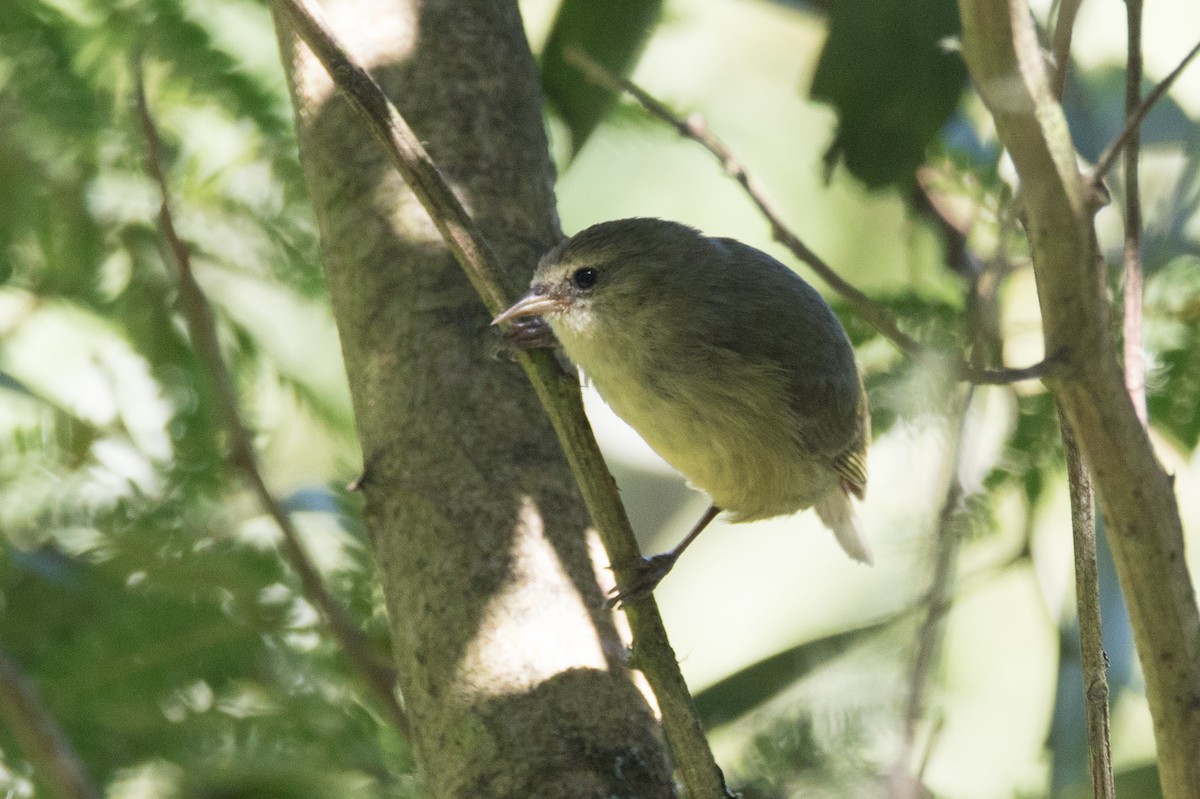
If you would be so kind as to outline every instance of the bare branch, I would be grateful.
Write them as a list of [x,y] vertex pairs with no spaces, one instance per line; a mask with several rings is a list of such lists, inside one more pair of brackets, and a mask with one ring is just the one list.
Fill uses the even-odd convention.
[[744,190],[771,226],[774,237],[811,268],[832,288],[848,301],[857,313],[903,352],[915,359],[939,362],[951,376],[977,384],[1003,384],[1050,376],[1065,367],[1066,353],[1056,353],[1029,367],[1009,369],[985,369],[929,349],[899,329],[896,319],[888,309],[873,300],[843,278],[811,249],[788,227],[762,187],[725,143],[711,132],[699,116],[679,117],[661,102],[632,82],[614,75],[581,50],[572,47],[565,52],[565,60],[577,67],[590,79],[613,90],[627,92],[653,116],[670,125],[681,135],[701,145],[721,163],[724,169]]
[[1060,407],[1058,415],[1067,464],[1071,506],[1076,590],[1080,631],[1080,642],[1093,793],[1094,799],[1115,799],[1115,790],[1113,780],[1109,731],[1109,691],[1105,674],[1107,663],[1102,641],[1093,491],[1090,477],[1072,430]]
[[100,799],[101,795],[86,773],[86,769],[63,731],[41,700],[32,681],[14,660],[0,647],[0,717],[33,767],[37,775],[53,796],[59,799]]
[[247,481],[264,509],[276,522],[282,533],[282,554],[299,577],[304,595],[318,608],[344,653],[385,711],[391,722],[406,736],[409,731],[408,720],[396,697],[394,672],[376,661],[366,637],[329,592],[288,513],[266,485],[248,430],[241,416],[236,388],[221,351],[215,319],[212,309],[192,270],[189,251],[175,228],[165,173],[161,141],[147,103],[140,57],[134,59],[135,92],[138,118],[147,146],[146,168],[160,192],[159,224],[176,266],[181,310],[194,348],[214,387],[222,418],[230,440],[230,460]]
[[[496,314],[509,304],[498,279],[502,271],[491,248],[444,180],[407,123],[367,71],[353,60],[328,28],[319,9],[309,0],[275,0],[274,7],[284,14],[385,149],[387,155],[434,222],[490,312]],[[518,353],[518,358],[555,429],[620,584],[629,584],[641,554],[613,481],[584,413],[577,379],[564,379],[552,356],[542,351]],[[714,759],[655,602],[651,598],[625,608],[634,640],[634,658],[658,701],[668,742],[687,795],[695,799],[727,799],[724,779]]]
[[1056,98],[1062,97],[1069,66],[1074,23],[1083,0],[1061,0],[1052,36],[1052,50],[1054,69],[1051,88]]
[[1115,162],[1116,158],[1134,135],[1149,112],[1174,83],[1190,63],[1200,52],[1200,41],[1185,56],[1179,64],[1142,100],[1135,113],[1127,116],[1126,123],[1120,134],[1103,151],[1091,172],[1091,178],[1094,184],[1099,184]]

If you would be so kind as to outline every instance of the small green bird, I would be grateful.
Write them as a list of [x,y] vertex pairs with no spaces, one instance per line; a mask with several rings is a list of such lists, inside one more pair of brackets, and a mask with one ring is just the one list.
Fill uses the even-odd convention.
[[508,339],[520,349],[558,344],[591,381],[601,396],[659,455],[711,498],[713,504],[685,539],[671,551],[643,560],[633,584],[624,586],[616,600],[629,602],[649,594],[688,546],[721,510],[734,522],[754,521],[813,507],[850,557],[870,565],[872,557],[850,497],[864,497],[869,423],[867,399],[850,342],[836,315],[815,289],[770,255],[730,238],[709,238],[685,225],[657,219],[637,218],[599,223],[562,242],[539,262],[529,293],[494,319],[493,324],[516,320]]

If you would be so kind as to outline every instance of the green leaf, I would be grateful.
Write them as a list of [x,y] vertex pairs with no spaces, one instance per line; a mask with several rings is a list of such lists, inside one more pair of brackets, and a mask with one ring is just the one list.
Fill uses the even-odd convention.
[[838,132],[825,157],[830,167],[840,159],[867,187],[910,186],[927,150],[956,108],[968,75],[960,54],[947,48],[947,42],[959,34],[960,26],[954,0],[843,0],[831,5],[829,35],[819,61],[810,92],[811,98],[833,104],[839,118]]
[[1189,452],[1200,443],[1200,282],[1197,257],[1185,255],[1175,259],[1148,279],[1146,291],[1145,341],[1151,360],[1147,381],[1147,399],[1150,418],[1154,427],[1170,434]]
[[87,185],[95,170],[97,137],[106,120],[100,100],[75,62],[76,37],[59,13],[40,4],[20,1],[0,6],[0,53],[5,53],[6,67],[17,78],[2,81],[0,92],[0,206],[0,280],[33,289],[41,295],[91,296],[102,253],[102,234],[88,210]]
[[[286,588],[287,577],[274,550],[252,547],[227,534],[228,520],[219,507],[187,495],[127,501],[93,520],[90,551],[73,557],[51,543],[32,552],[0,547],[0,636],[15,658],[37,679],[42,695],[95,776],[103,781],[122,769],[150,758],[182,765],[189,773],[185,783],[204,792],[213,781],[267,769],[343,773],[361,785],[365,776],[384,773],[384,762],[411,771],[407,748],[368,710],[346,672],[345,659],[326,641],[305,639],[319,631],[315,616],[298,612],[296,591]],[[7,731],[0,728],[0,747],[12,752]],[[372,572],[364,566],[354,581],[366,581]]]
[[109,564],[92,564],[45,549],[36,557],[10,558],[12,568],[0,570],[0,589],[7,607],[0,630],[13,655],[36,676],[45,699],[87,762],[101,774],[133,759],[186,750],[188,731],[166,725],[161,705],[200,680],[219,689],[229,681],[262,678],[259,629],[231,619],[221,607],[220,585],[211,580],[203,592],[159,592],[156,577],[139,578]]
[[877,623],[806,642],[753,664],[715,683],[695,696],[696,707],[706,727],[710,728],[729,722],[762,705],[806,675],[842,655],[887,627],[892,620],[888,619]]
[[663,0],[618,0],[607,2],[592,0],[565,0],[560,8],[541,58],[541,81],[547,99],[567,124],[571,134],[572,154],[578,153],[591,133],[617,100],[614,93],[589,81],[578,68],[566,62],[565,53],[571,48],[578,48],[617,75],[625,76],[630,73],[661,16]]

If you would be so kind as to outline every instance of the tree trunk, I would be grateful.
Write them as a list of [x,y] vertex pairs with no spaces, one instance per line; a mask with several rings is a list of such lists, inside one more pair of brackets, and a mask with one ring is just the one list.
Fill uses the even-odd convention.
[[[587,547],[588,520],[552,430],[519,368],[491,355],[495,340],[487,314],[426,215],[312,55],[278,19],[283,57],[295,101],[302,158],[320,232],[328,285],[341,338],[365,464],[365,520],[380,568],[404,699],[427,797],[670,797],[675,792],[657,724],[623,662],[624,648],[604,607]],[[386,3],[328,0],[324,12],[341,40],[373,73],[419,135],[506,265],[508,290],[514,296],[526,286],[538,256],[560,238],[536,75],[515,4],[509,0],[398,0]]]

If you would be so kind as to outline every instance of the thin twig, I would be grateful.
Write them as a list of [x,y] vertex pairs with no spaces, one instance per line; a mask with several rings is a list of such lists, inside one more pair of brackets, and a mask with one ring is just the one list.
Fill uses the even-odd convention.
[[702,118],[695,115],[683,120],[661,102],[632,82],[613,74],[578,48],[568,48],[564,55],[566,61],[580,69],[588,79],[608,88],[628,93],[653,116],[670,125],[681,135],[701,145],[721,163],[724,169],[743,189],[771,226],[774,237],[811,268],[852,306],[856,312],[902,351],[915,359],[942,362],[951,376],[977,384],[1003,384],[1044,377],[1065,367],[1065,354],[1055,354],[1032,366],[1012,369],[985,369],[929,349],[899,329],[896,319],[890,312],[844,279],[813,251],[787,226],[762,187],[725,143],[708,129]]
[[1126,123],[1120,134],[1105,149],[1099,157],[1091,173],[1093,184],[1099,184],[1115,162],[1115,160],[1125,147],[1130,137],[1134,136],[1148,113],[1169,89],[1190,63],[1200,52],[1200,41],[1185,56],[1178,65],[1142,100],[1135,113],[1127,116]]
[[1067,463],[1071,508],[1077,602],[1080,631],[1080,644],[1093,793],[1094,799],[1114,799],[1115,792],[1113,780],[1109,731],[1109,690],[1105,674],[1107,662],[1102,643],[1093,487],[1073,432],[1060,406],[1058,415]]
[[[1124,247],[1123,343],[1125,384],[1143,428],[1148,424],[1145,384],[1145,360],[1142,330],[1143,306],[1143,268],[1141,247],[1142,231],[1139,170],[1140,136],[1139,125],[1132,125],[1124,150],[1124,176],[1125,208]],[[1131,119],[1140,107],[1143,68],[1142,47],[1142,0],[1125,0],[1127,15],[1127,60],[1125,88],[1126,118]]]
[[924,716],[927,690],[941,640],[941,623],[952,591],[954,567],[962,536],[960,526],[956,523],[963,497],[963,487],[959,472],[964,451],[965,426],[975,386],[969,385],[956,401],[950,417],[955,425],[953,437],[947,460],[947,482],[935,529],[933,559],[934,564],[927,594],[927,608],[917,635],[917,649],[912,668],[901,736],[901,744],[890,775],[887,792],[890,799],[912,799],[919,795],[919,783],[911,777],[912,769],[911,759],[916,748],[917,728]]
[[[387,155],[434,222],[490,312],[498,313],[509,304],[498,278],[502,272],[495,255],[401,115],[367,71],[342,47],[311,0],[275,0],[274,7],[284,14],[385,149]],[[615,486],[586,419],[577,380],[564,380],[555,360],[544,351],[519,352],[518,359],[551,420],[620,584],[630,584],[641,554]],[[657,605],[652,598],[625,607],[633,638],[634,662],[645,676],[661,710],[664,729],[680,778],[690,799],[725,799],[729,796],[667,635]]]
[[[943,634],[941,622],[956,592],[955,568],[963,533],[958,522],[964,495],[961,471],[964,454],[970,451],[967,435],[967,424],[976,388],[969,383],[963,393],[954,396],[949,416],[954,425],[947,465],[946,485],[935,531],[932,556],[934,563],[925,597],[926,611],[917,635],[917,649],[912,671],[899,752],[893,766],[888,787],[890,799],[913,799],[924,794],[922,787],[923,762],[916,774],[911,771],[916,744],[917,728],[926,715],[926,695]],[[970,357],[979,364],[997,358],[1002,350],[1002,339],[996,321],[999,306],[997,274],[1009,260],[1003,234],[995,259],[981,262],[965,273],[969,281],[967,286],[965,324],[971,338]],[[933,745],[932,731],[926,746],[926,760]]]
[[221,351],[214,313],[193,272],[188,249],[175,228],[165,173],[161,140],[147,103],[140,57],[134,57],[134,70],[137,113],[148,150],[146,166],[160,193],[159,223],[176,265],[181,311],[197,355],[214,387],[219,408],[230,442],[230,461],[248,482],[260,503],[282,531],[282,554],[299,577],[304,594],[319,610],[349,661],[376,697],[391,722],[405,735],[409,734],[408,720],[396,697],[394,672],[378,662],[372,654],[370,642],[328,590],[288,513],[266,485],[248,430],[241,416],[236,388]]
[[33,682],[15,662],[0,647],[0,718],[16,740],[17,744],[50,794],[59,799],[100,799],[101,794],[89,777],[83,764],[63,731],[42,701]]
[[1083,0],[1061,0],[1052,36],[1052,50],[1054,65],[1054,70],[1051,76],[1051,88],[1055,97],[1061,99],[1069,66],[1074,23]]

